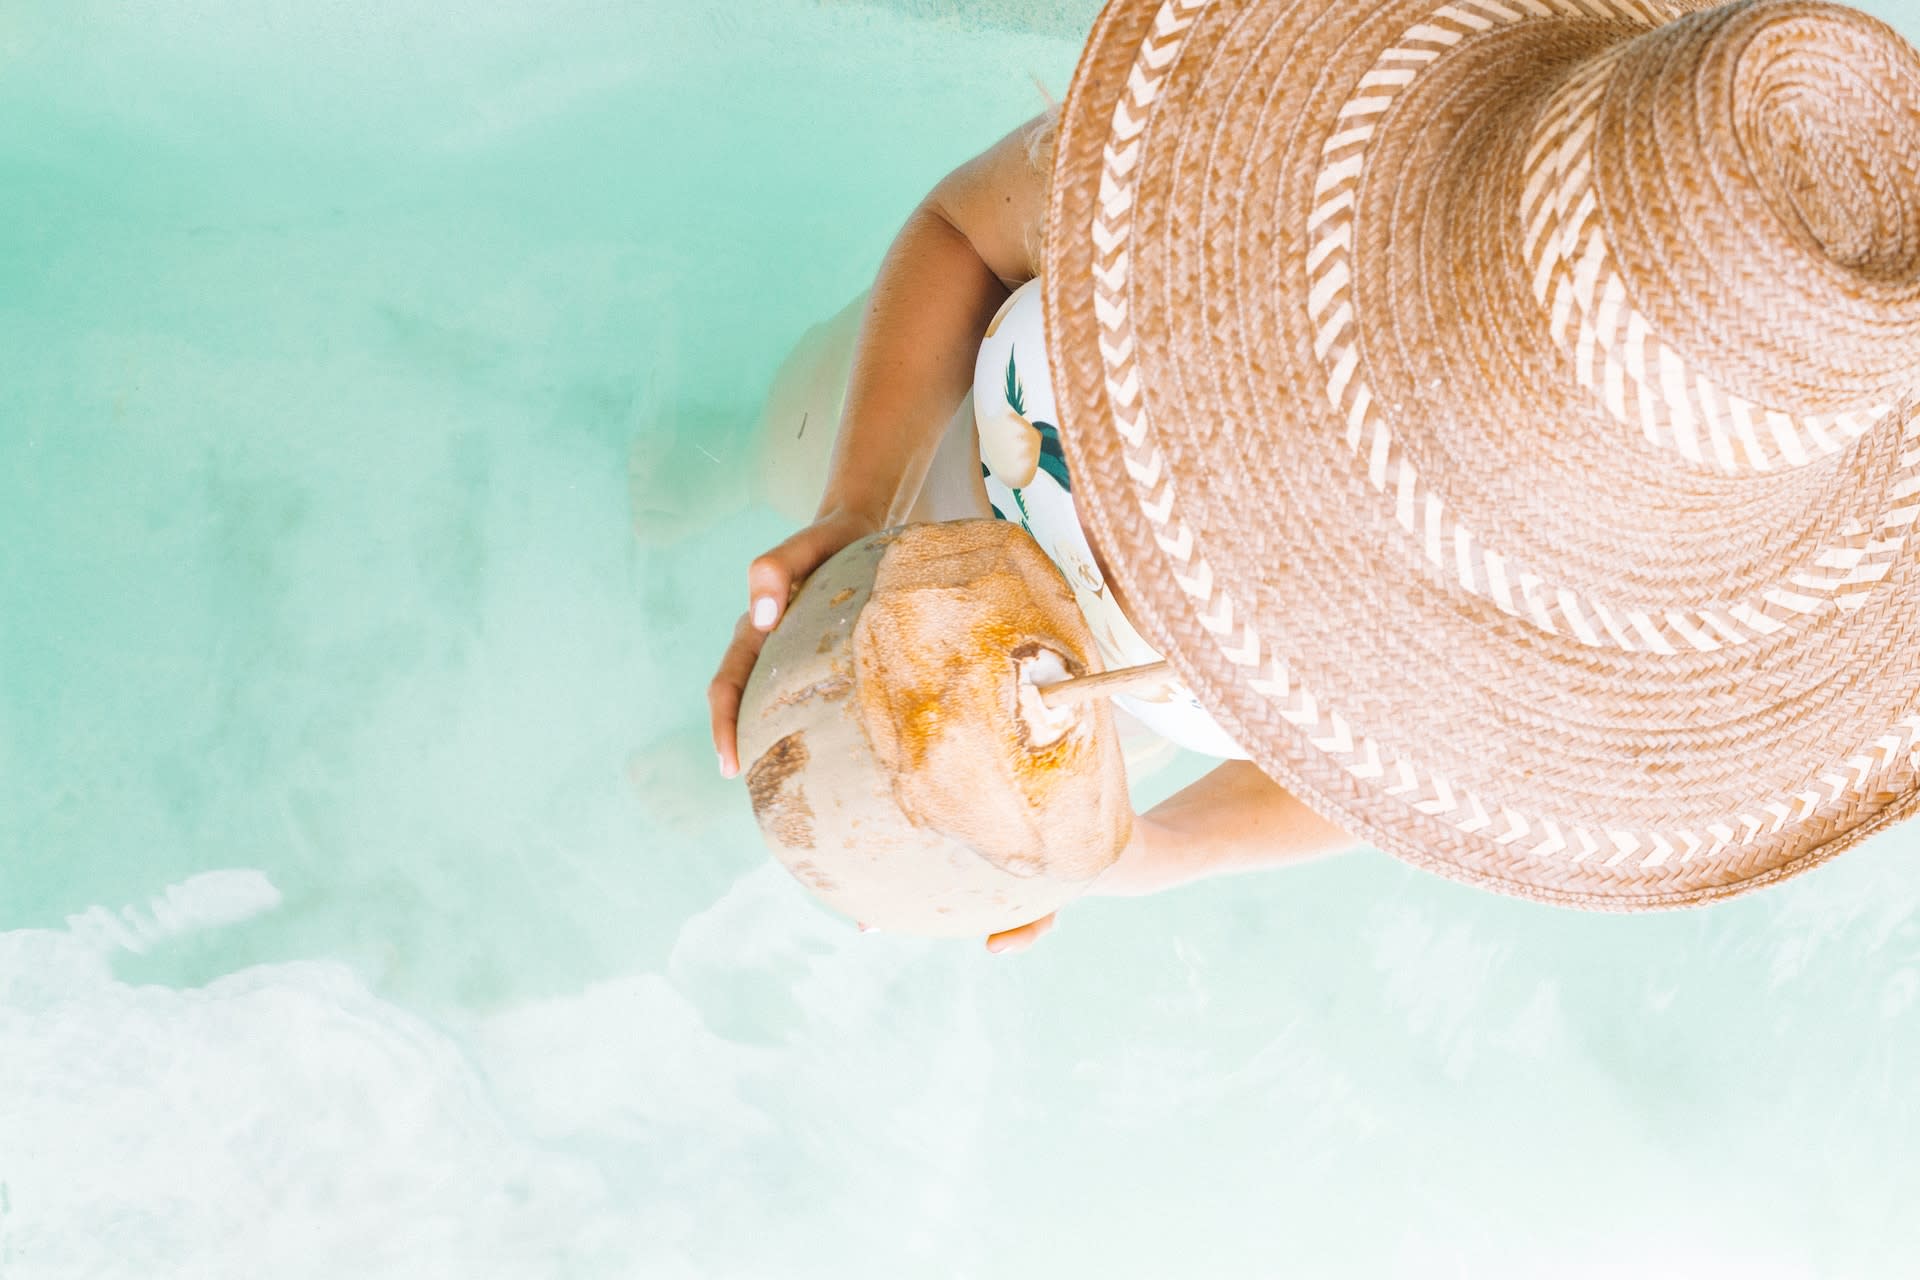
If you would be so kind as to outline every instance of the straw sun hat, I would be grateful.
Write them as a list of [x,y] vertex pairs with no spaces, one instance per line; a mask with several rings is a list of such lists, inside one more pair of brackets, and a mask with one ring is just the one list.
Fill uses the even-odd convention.
[[1852,9],[1804,0],[1746,0],[1716,8],[1633,0],[1111,0],[1097,21],[1063,104],[1048,213],[1044,292],[1048,347],[1076,501],[1155,646],[1262,769],[1349,833],[1428,870],[1506,893],[1593,910],[1675,907],[1729,897],[1802,872],[1914,812],[1920,727],[1920,409],[1920,56],[1887,26]]

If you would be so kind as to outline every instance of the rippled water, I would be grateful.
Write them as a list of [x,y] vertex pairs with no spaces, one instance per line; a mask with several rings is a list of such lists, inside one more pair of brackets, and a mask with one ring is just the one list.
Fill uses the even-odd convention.
[[[0,1277],[341,1276],[1901,1276],[1919,1273],[1920,876],[1906,826],[1789,885],[1705,911],[1623,918],[1545,910],[1437,880],[1370,851],[1281,873],[1216,880],[1149,899],[1083,901],[1026,954],[853,932],[767,858],[739,787],[715,775],[700,698],[749,557],[786,527],[753,487],[750,432],[769,378],[801,333],[865,288],[905,210],[950,166],[1064,91],[1095,3],[598,3],[13,3],[0,6]],[[1154,776],[1145,801],[1192,773],[1189,760]],[[1920,8],[1878,8],[1919,37]]]

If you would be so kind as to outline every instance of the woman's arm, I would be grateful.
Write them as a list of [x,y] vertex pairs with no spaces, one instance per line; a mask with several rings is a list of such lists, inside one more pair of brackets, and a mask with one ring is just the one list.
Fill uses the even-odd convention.
[[905,521],[915,504],[940,441],[971,385],[978,346],[994,314],[1013,288],[1034,276],[1035,221],[1044,205],[1045,175],[1031,146],[1052,115],[1044,112],[944,177],[910,214],[882,260],[857,337],[828,478],[814,522],[754,559],[748,567],[749,611],[741,616],[707,692],[712,736],[723,776],[737,775],[737,716],[743,690],[768,633],[775,627],[796,585],[837,551],[871,532]]
[[849,511],[869,516],[883,527],[903,520],[914,505],[942,433],[972,385],[978,347],[993,316],[1014,288],[1037,274],[1030,252],[1034,225],[1044,212],[1044,177],[1030,153],[1028,138],[1048,117],[1041,113],[944,177],[912,212],[881,263],[855,345],[844,404],[820,514]]
[[[1084,893],[1099,896],[1144,896],[1217,875],[1246,872],[1292,864],[1367,846],[1329,823],[1247,761],[1229,761],[1135,819],[1128,846]],[[988,936],[986,949],[998,953],[1025,949],[1056,925],[1057,912],[1035,921]]]
[[1089,893],[1108,896],[1142,896],[1213,876],[1259,870],[1307,860],[1366,846],[1331,824],[1247,761],[1228,761],[1136,819],[1136,835],[1122,855],[1093,885]]

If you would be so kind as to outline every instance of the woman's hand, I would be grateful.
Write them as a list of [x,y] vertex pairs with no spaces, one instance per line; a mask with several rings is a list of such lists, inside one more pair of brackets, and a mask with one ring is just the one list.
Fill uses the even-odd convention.
[[815,521],[751,562],[748,572],[750,607],[736,622],[731,641],[708,688],[711,731],[722,775],[731,779],[741,770],[737,752],[737,718],[744,689],[766,637],[777,624],[798,586],[821,564],[848,545],[879,530],[879,523],[870,516],[838,510],[818,516]]
[[1017,928],[990,935],[985,943],[989,952],[1000,953],[1023,950],[1032,945],[1041,936],[1054,927],[1058,912],[1053,912],[1037,920]]

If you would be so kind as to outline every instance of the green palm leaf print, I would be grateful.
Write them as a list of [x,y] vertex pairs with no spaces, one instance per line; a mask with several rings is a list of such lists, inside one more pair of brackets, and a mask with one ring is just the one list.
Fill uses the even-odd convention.
[[[1030,424],[1042,435],[1042,449],[1039,465],[1071,494],[1071,486],[1057,428],[1051,424],[1036,421]],[[1026,417],[1023,383],[1018,374],[1016,354],[1010,351],[1004,382],[1005,397],[1012,410],[1022,418]]]
[[1010,352],[1005,377],[1005,393],[1007,401],[1015,413],[1025,416],[1023,388],[1016,369],[1014,353]]

